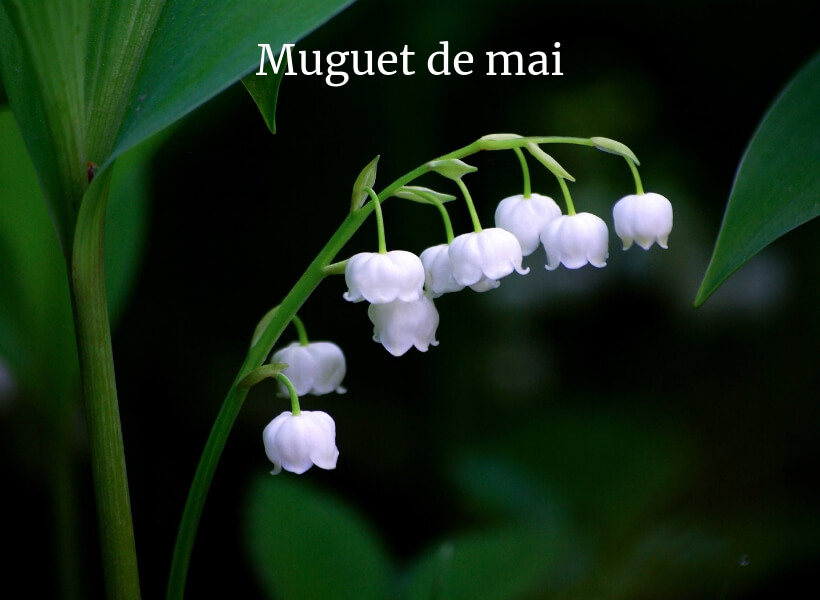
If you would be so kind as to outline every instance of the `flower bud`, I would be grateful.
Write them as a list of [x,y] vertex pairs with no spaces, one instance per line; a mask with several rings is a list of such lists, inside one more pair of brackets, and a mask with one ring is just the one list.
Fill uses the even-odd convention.
[[625,196],[616,203],[613,208],[613,215],[615,231],[622,241],[624,250],[629,249],[634,241],[645,250],[649,249],[653,243],[657,242],[660,247],[666,249],[668,237],[671,232],[673,224],[673,212],[671,204],[668,199],[658,193],[645,193]]
[[324,469],[335,469],[339,453],[335,443],[335,423],[327,413],[319,411],[301,411],[297,416],[287,411],[279,415],[266,426],[263,432],[263,440],[267,457],[275,465],[272,474],[278,474],[283,469],[298,474],[303,473],[314,465]]
[[358,253],[348,260],[345,270],[345,279],[349,289],[344,295],[345,300],[353,302],[367,301],[374,304],[385,304],[396,300],[409,301],[417,300],[423,296],[424,268],[418,256],[402,249],[385,253]]
[[396,301],[386,304],[371,304],[368,309],[368,315],[374,326],[373,340],[380,343],[394,356],[402,356],[413,346],[425,353],[430,345],[439,345],[434,336],[440,319],[432,299],[424,295],[421,299],[411,302]]
[[449,253],[453,268],[453,275],[456,282],[465,286],[469,286],[476,291],[483,291],[497,287],[497,281],[515,271],[524,275],[530,271],[522,267],[522,250],[517,238],[511,232],[496,227],[457,236],[450,244]]
[[[318,341],[302,345],[298,342],[294,342],[274,353],[271,363],[284,363],[289,366],[281,371],[290,380],[299,396],[310,394],[317,395],[324,395],[332,392],[345,393],[341,383],[346,373],[346,364],[343,352],[337,345],[331,342]],[[284,396],[288,395],[287,387],[280,383],[280,393]]]
[[426,249],[421,253],[420,258],[425,270],[425,283],[426,293],[433,298],[438,297],[445,293],[460,291],[465,287],[458,283],[453,276],[453,267],[449,255],[449,244],[441,244]]
[[511,196],[502,200],[497,207],[495,214],[495,222],[496,226],[512,233],[518,240],[521,246],[523,256],[527,256],[533,253],[540,243],[540,232],[553,220],[561,216],[561,210],[555,201],[550,197],[533,193],[527,199],[522,195]]
[[561,264],[570,269],[577,269],[589,263],[596,267],[605,267],[608,256],[608,230],[604,221],[595,215],[588,213],[578,213],[574,215],[562,216],[552,221],[541,233],[541,240],[545,248],[547,256],[547,270],[554,270]]

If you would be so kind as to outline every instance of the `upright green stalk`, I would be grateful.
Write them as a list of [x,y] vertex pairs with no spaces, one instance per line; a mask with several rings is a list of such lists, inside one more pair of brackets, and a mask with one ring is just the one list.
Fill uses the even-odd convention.
[[83,391],[99,526],[104,580],[108,600],[139,600],[140,592],[136,554],[116,387],[105,286],[103,249],[105,216],[111,169],[105,169],[89,189],[80,209],[68,268]]

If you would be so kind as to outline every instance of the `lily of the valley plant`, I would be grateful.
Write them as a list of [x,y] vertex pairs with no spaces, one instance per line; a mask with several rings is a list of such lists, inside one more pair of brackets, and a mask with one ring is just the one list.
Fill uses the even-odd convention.
[[[468,288],[481,293],[498,288],[503,278],[514,273],[527,276],[529,269],[522,267],[522,257],[533,253],[542,243],[546,254],[546,270],[581,268],[588,264],[603,268],[608,258],[609,234],[607,223],[597,215],[576,211],[566,181],[575,181],[560,165],[540,148],[540,144],[567,143],[592,146],[624,157],[632,170],[637,191],[616,202],[613,209],[614,227],[626,250],[635,242],[647,250],[655,241],[664,249],[672,227],[672,210],[670,202],[658,193],[643,193],[635,156],[623,145],[605,138],[525,138],[515,135],[487,135],[469,146],[418,167],[378,193],[373,189],[377,161],[373,161],[357,178],[350,215],[337,234],[346,240],[371,211],[376,215],[378,239],[376,252],[361,252],[339,263],[329,264],[337,245],[328,245],[314,264],[322,269],[321,275],[344,274],[348,289],[343,298],[354,303],[369,302],[368,315],[373,324],[373,340],[383,345],[390,354],[399,357],[414,347],[423,352],[439,343],[435,337],[440,318],[433,299]],[[345,359],[339,347],[329,342],[308,342],[304,325],[295,314],[284,314],[282,306],[295,304],[290,296],[267,316],[259,327],[270,329],[272,318],[277,318],[278,329],[293,321],[300,339],[275,352],[269,362],[246,377],[249,386],[269,376],[278,378],[281,393],[290,397],[292,410],[277,415],[263,431],[264,447],[277,475],[281,470],[302,473],[313,465],[326,469],[336,468],[338,453],[335,443],[335,423],[326,412],[300,412],[298,395],[343,392],[341,385],[345,372]],[[500,201],[495,212],[495,227],[483,228],[463,177],[476,169],[460,160],[478,151],[512,149],[519,157],[525,190]],[[446,242],[424,249],[419,256],[406,250],[387,250],[382,202],[393,196],[435,206],[441,214]],[[453,195],[407,184],[431,170],[456,183],[472,220],[473,230],[455,236],[445,203],[457,199]],[[522,149],[528,150],[556,176],[563,195],[566,214],[550,196],[531,192],[528,163]]]

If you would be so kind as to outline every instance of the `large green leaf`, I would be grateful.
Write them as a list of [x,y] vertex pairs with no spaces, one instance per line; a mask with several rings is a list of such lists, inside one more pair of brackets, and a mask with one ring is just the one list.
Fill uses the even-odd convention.
[[258,68],[261,55],[260,43],[268,43],[274,48],[298,40],[350,4],[353,0],[234,0],[177,0],[166,5],[145,55],[137,81],[130,95],[128,107],[113,155],[118,155],[141,140],[183,116],[251,71]]
[[252,564],[270,598],[281,600],[309,600],[327,598],[338,600],[382,600],[386,598],[390,573],[390,565],[381,543],[360,515],[334,498],[311,487],[288,473],[275,478],[268,476],[258,479],[252,487],[246,512],[245,535]]
[[348,0],[131,0],[117,3],[106,0],[62,0],[58,2],[26,2],[22,0],[2,0],[0,7],[0,69],[11,104],[32,157],[65,252],[72,239],[77,211],[89,182],[88,162],[105,169],[116,157],[177,120],[257,67],[261,58],[260,42],[277,49],[284,42],[295,42],[352,2]]
[[820,214],[820,53],[791,81],[764,119],[751,141],[740,164],[713,255],[695,301],[696,306],[701,305],[731,274],[772,241]]

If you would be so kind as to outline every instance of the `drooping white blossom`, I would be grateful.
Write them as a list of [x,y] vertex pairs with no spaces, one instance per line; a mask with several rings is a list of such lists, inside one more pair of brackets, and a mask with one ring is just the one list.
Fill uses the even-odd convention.
[[498,280],[516,271],[523,275],[530,271],[522,267],[523,254],[518,239],[508,231],[497,227],[459,235],[450,243],[449,254],[453,269],[453,276],[455,281],[476,291],[486,291],[498,286]]
[[660,247],[667,249],[667,242],[673,226],[673,210],[670,201],[661,194],[649,193],[628,195],[619,200],[613,207],[613,215],[615,231],[623,243],[624,250],[629,249],[634,241],[645,250],[649,249],[653,243],[657,242]]
[[554,270],[561,264],[570,269],[576,269],[582,267],[588,263],[600,268],[606,266],[606,260],[608,256],[608,229],[605,222],[595,215],[588,213],[578,213],[574,215],[562,216],[550,222],[541,234],[541,240],[545,248],[547,256],[547,270]]
[[523,255],[528,256],[536,250],[540,242],[540,232],[553,220],[561,216],[561,210],[556,202],[550,197],[532,193],[528,198],[520,194],[503,199],[497,206],[495,214],[495,222],[496,226],[512,233],[518,240],[521,246]]
[[[290,380],[299,396],[310,394],[321,395],[333,392],[344,393],[345,389],[341,385],[346,373],[346,364],[344,355],[341,349],[334,343],[325,341],[309,342],[305,345],[295,342],[275,352],[271,360],[272,363],[284,363],[289,366],[281,371]],[[287,387],[280,382],[280,393],[284,396],[288,395]]]
[[297,416],[287,411],[279,415],[266,426],[263,432],[263,439],[266,455],[274,465],[273,474],[278,474],[283,469],[298,474],[303,473],[315,465],[323,469],[335,469],[339,453],[335,443],[335,422],[327,413],[320,411],[301,411]]
[[453,268],[449,253],[449,244],[441,244],[426,249],[421,253],[420,258],[425,270],[425,292],[433,298],[439,297],[443,294],[462,290],[465,286],[458,283],[453,276]]
[[435,338],[436,331],[439,321],[439,316],[432,299],[424,295],[421,299],[410,302],[395,301],[387,304],[371,304],[368,309],[368,315],[374,326],[373,340],[380,343],[394,356],[400,356],[406,353],[413,346],[425,353],[430,345],[437,346],[438,342]]
[[345,270],[345,279],[349,290],[344,295],[345,299],[352,302],[358,302],[365,300],[373,304],[385,304],[396,300],[409,301],[417,300],[423,296],[424,268],[418,256],[410,252],[399,250],[382,253],[358,253],[348,260]]

